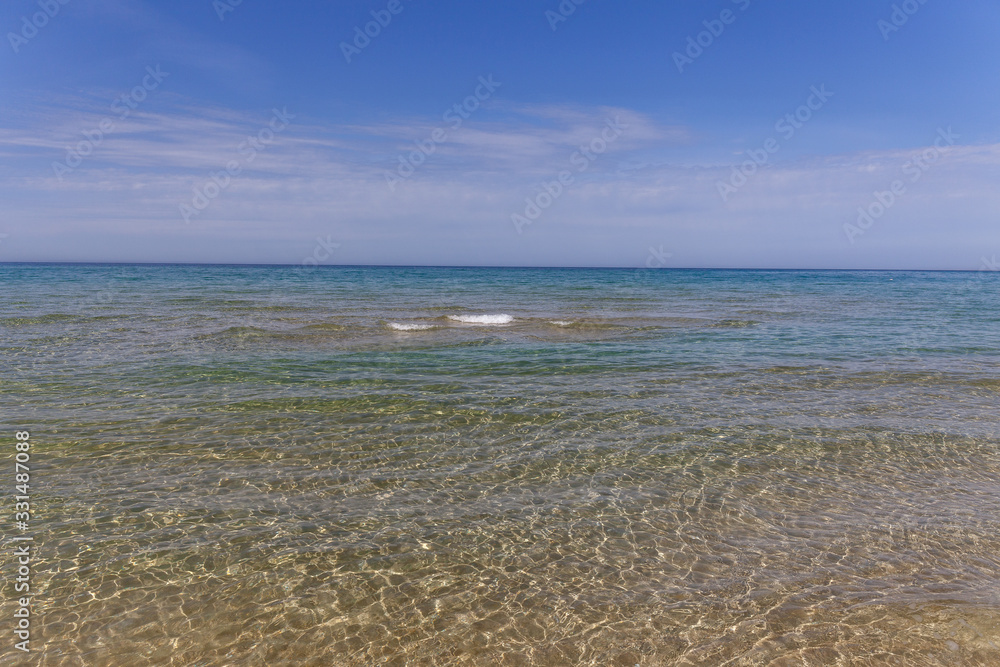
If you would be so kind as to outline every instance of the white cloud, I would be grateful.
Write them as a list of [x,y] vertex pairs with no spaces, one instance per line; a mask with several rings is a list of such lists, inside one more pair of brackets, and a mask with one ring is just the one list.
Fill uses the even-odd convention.
[[[1000,146],[957,146],[948,150],[865,235],[850,246],[842,230],[872,198],[873,191],[886,189],[917,151],[870,152],[775,164],[760,171],[725,203],[718,196],[716,182],[729,177],[729,167],[670,164],[671,148],[692,142],[690,132],[627,109],[501,105],[480,111],[449,136],[413,175],[390,192],[383,175],[399,154],[443,125],[437,117],[362,125],[324,125],[301,114],[249,163],[237,146],[266,127],[271,116],[196,106],[168,96],[155,112],[140,109],[123,122],[75,170],[58,179],[51,169],[83,130],[97,127],[107,112],[91,105],[68,120],[62,109],[40,110],[36,127],[0,128],[0,195],[6,200],[2,232],[8,233],[0,259],[117,259],[206,261],[214,244],[218,261],[294,261],[317,233],[330,234],[345,244],[339,262],[468,263],[473,256],[489,263],[642,264],[648,244],[666,244],[678,265],[774,265],[872,266],[887,262],[974,268],[981,255],[998,252],[990,244],[1000,203],[995,187],[1000,163]],[[570,168],[569,155],[598,135],[606,119],[618,116],[629,128],[520,236],[509,220],[542,181]],[[244,171],[186,225],[178,209],[233,159]],[[198,254],[189,248],[191,239],[201,239]]]

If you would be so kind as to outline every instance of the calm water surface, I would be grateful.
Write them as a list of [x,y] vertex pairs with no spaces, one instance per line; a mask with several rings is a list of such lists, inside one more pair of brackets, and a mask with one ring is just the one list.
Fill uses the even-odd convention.
[[[944,273],[0,265],[0,443],[11,458],[16,428],[32,431],[32,532],[36,538],[32,655],[25,660],[4,630],[0,664],[63,665],[999,665],[1000,656],[1000,273]],[[2,625],[10,630],[15,606],[11,547],[5,547]],[[4,543],[19,533],[5,520]]]

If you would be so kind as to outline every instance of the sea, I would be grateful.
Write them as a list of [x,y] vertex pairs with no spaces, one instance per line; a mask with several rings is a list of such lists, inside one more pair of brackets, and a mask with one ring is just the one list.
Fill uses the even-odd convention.
[[[456,665],[641,665],[1000,665],[1000,272],[818,271],[160,265],[0,264],[0,443],[4,513],[0,665]],[[16,647],[20,604],[19,575],[30,583],[30,654]],[[30,433],[30,489],[15,490],[16,433]],[[15,494],[30,497],[30,519],[14,523]],[[15,547],[30,543],[29,574],[19,570]]]

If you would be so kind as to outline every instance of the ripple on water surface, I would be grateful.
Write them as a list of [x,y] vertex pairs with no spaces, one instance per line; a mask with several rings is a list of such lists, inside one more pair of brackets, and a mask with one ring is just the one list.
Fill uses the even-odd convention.
[[[32,524],[39,538],[33,575],[38,664],[286,665],[1000,665],[1000,456],[996,408],[1000,382],[995,320],[1000,290],[970,289],[956,275],[896,274],[890,291],[882,273],[656,272],[636,282],[631,273],[341,268],[312,272],[242,267],[0,269],[19,301],[0,304],[9,373],[0,389],[18,424],[32,425]],[[103,295],[86,316],[65,315],[99,289]],[[10,642],[0,646],[0,663],[18,664]]]

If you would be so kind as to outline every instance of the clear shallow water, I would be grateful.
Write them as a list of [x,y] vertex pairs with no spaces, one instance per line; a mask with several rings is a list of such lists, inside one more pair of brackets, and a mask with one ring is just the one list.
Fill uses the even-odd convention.
[[[11,452],[15,427],[32,430],[34,532],[38,541],[33,663],[48,665],[827,665],[1000,665],[1000,275],[949,273],[186,267],[0,265],[3,431]],[[21,664],[10,640],[0,645],[0,663]],[[5,585],[2,618],[13,618],[13,591]]]

